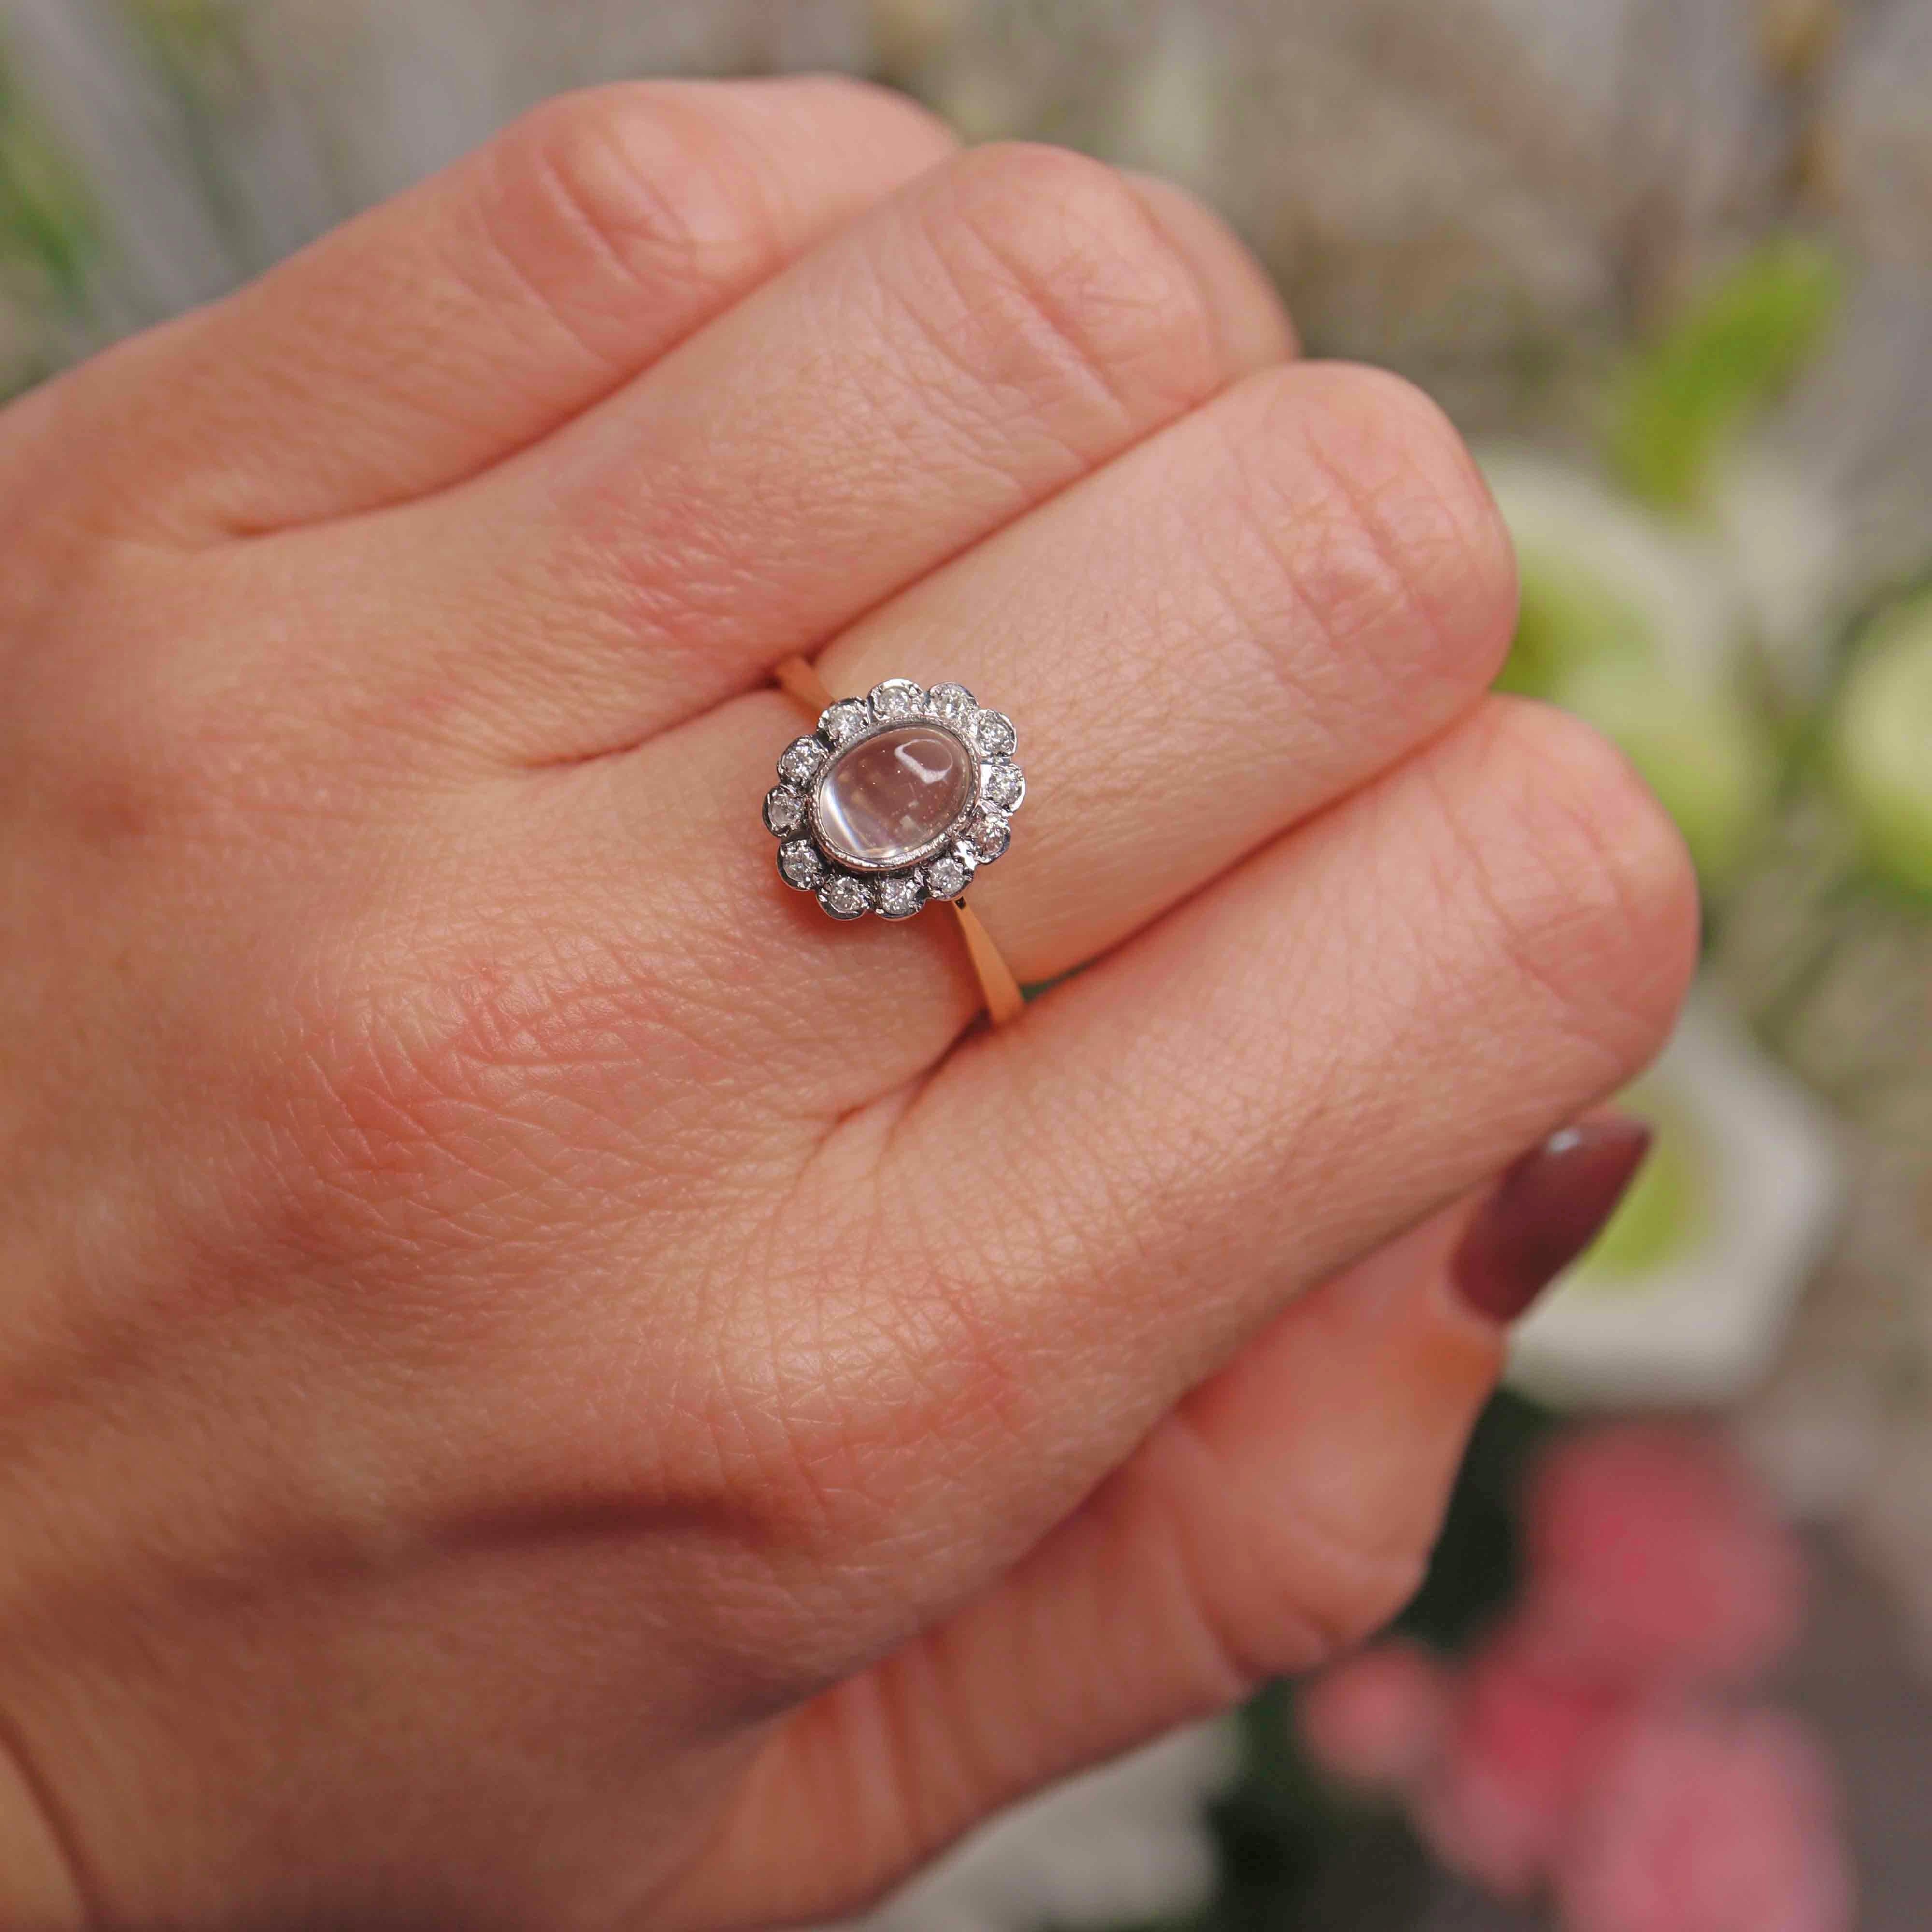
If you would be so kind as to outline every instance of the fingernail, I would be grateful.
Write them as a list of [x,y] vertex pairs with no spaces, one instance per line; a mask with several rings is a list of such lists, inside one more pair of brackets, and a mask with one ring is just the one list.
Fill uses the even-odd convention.
[[1507,1324],[1521,1316],[1556,1276],[1589,1246],[1622,1200],[1649,1150],[1653,1136],[1647,1124],[1624,1114],[1604,1114],[1558,1131],[1513,1166],[1472,1220],[1450,1262],[1450,1280],[1466,1304],[1490,1321]]

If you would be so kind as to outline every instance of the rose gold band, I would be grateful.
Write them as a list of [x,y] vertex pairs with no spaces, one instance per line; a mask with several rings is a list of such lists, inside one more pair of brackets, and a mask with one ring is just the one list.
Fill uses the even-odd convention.
[[[1010,1022],[1023,1010],[1024,1000],[1018,984],[989,933],[962,899],[952,902],[992,1024],[997,1027]],[[774,680],[814,724],[834,698],[812,664],[796,655],[782,660],[773,670]]]

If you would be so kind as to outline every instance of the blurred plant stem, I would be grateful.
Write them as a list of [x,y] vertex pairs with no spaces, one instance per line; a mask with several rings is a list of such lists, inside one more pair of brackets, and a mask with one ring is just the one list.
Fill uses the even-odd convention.
[[95,214],[80,178],[36,116],[7,62],[0,58],[0,268],[30,278],[29,295],[70,307],[78,305],[84,291],[88,261],[100,242]]
[[1811,360],[1844,299],[1844,274],[1834,255],[1806,237],[1780,236],[1744,257],[1696,298],[1678,320],[1637,354],[1612,392],[1606,445],[1612,470],[1637,498],[1673,514],[1694,511],[1706,494],[1720,461],[1741,432]]

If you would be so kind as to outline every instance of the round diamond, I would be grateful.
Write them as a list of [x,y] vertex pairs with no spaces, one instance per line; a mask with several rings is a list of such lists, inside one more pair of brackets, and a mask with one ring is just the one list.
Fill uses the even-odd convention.
[[980,863],[992,863],[1005,853],[1010,842],[1010,832],[1006,820],[998,814],[983,808],[976,811],[964,829],[961,843],[970,847]]
[[1016,733],[1010,720],[1000,712],[989,711],[980,714],[974,728],[975,740],[981,752],[990,758],[1004,758],[1014,750],[1016,742]]
[[848,874],[834,872],[820,888],[817,896],[824,911],[838,920],[852,920],[862,916],[869,908],[870,896],[865,883]]
[[1008,814],[1018,808],[1024,795],[1024,781],[1018,766],[1009,763],[997,763],[986,767],[982,787],[982,796],[989,804]]
[[931,862],[925,869],[925,880],[928,893],[935,899],[952,901],[964,892],[970,881],[970,874],[968,863],[958,855],[949,854]]
[[972,693],[957,683],[946,682],[934,686],[928,694],[927,708],[931,716],[953,728],[963,730],[970,725],[978,709]]
[[778,775],[790,784],[801,786],[808,784],[826,762],[829,754],[826,746],[815,736],[800,737],[788,747],[778,761]]
[[925,693],[916,683],[901,678],[883,681],[870,693],[869,703],[873,716],[881,722],[916,717],[925,705]]
[[854,699],[839,701],[826,708],[819,719],[819,730],[836,747],[867,727],[872,720],[866,702]]
[[780,847],[778,857],[778,869],[788,884],[800,890],[812,890],[818,885],[825,873],[825,862],[815,847],[808,840],[799,838]]
[[918,878],[911,874],[897,874],[878,880],[875,887],[878,910],[881,917],[898,919],[908,917],[918,912],[923,902]]
[[808,802],[804,794],[781,786],[768,793],[764,803],[764,818],[768,829],[776,836],[784,837],[797,830],[805,820]]

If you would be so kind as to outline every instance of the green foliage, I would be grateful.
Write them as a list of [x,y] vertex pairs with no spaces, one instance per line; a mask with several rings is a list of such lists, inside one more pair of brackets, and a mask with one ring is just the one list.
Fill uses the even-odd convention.
[[11,269],[61,302],[77,302],[98,237],[94,213],[78,177],[43,127],[32,115],[4,65],[0,64],[0,270]]
[[1833,256],[1801,237],[1787,236],[1766,244],[1726,273],[1628,368],[1614,397],[1608,449],[1613,470],[1633,494],[1660,507],[1679,512],[1696,505],[1718,458],[1735,434],[1798,371],[1814,353],[1841,304],[1844,276]]
[[1519,554],[1520,603],[1517,625],[1509,658],[1496,682],[1497,688],[1540,699],[1554,699],[1566,676],[1584,664],[1653,648],[1646,618],[1588,561],[1572,552],[1525,547]]
[[1719,887],[1731,879],[1768,814],[1777,780],[1776,764],[1756,720],[1736,700],[1692,691],[1652,664],[1633,659],[1585,664],[1563,680],[1552,694],[1556,701],[1594,724],[1622,749],[1675,820],[1706,884]]
[[206,131],[199,127],[196,111],[245,91],[250,82],[242,17],[247,8],[234,0],[122,0],[160,74],[178,89],[189,108],[191,138]]
[[191,57],[217,52],[226,52],[236,44],[238,10],[230,0],[132,0],[130,10],[136,26],[160,45],[173,48]]

